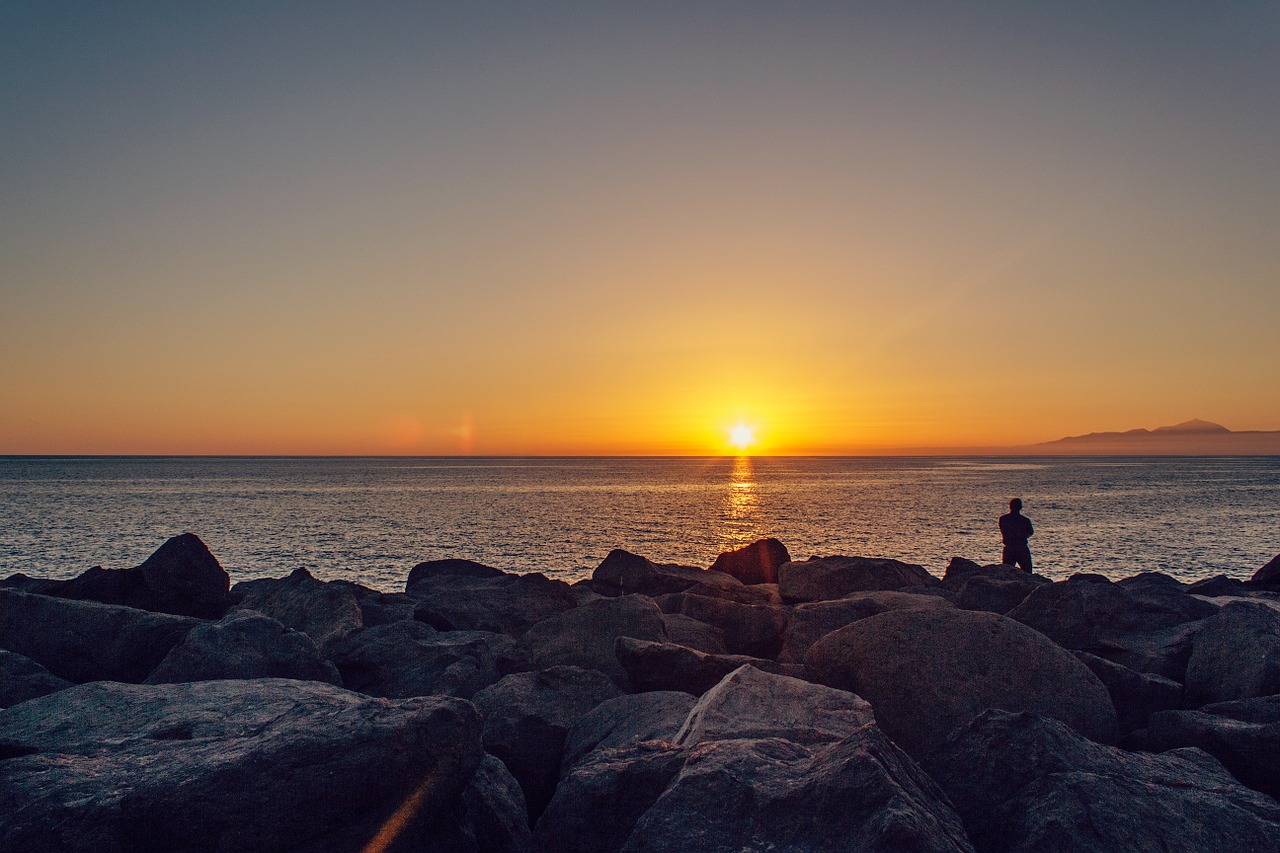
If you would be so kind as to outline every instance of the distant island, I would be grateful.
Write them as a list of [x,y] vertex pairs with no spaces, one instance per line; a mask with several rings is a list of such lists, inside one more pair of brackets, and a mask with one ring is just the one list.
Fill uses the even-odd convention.
[[1139,428],[1121,432],[1098,432],[1013,448],[1018,454],[1053,455],[1280,455],[1280,431],[1235,431],[1218,424],[1198,419],[1193,419],[1176,425],[1159,427],[1153,430]]

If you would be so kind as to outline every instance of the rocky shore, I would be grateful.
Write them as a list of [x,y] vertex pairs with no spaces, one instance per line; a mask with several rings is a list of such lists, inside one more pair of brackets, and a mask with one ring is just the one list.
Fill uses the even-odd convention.
[[419,851],[469,853],[697,851],[1278,851],[1280,836],[1280,556],[1244,582],[1219,576],[1188,585],[1154,572],[1116,581],[1084,573],[1056,583],[1011,567],[953,559],[942,578],[895,560],[836,556],[797,561],[774,539],[723,555],[709,569],[663,564],[617,550],[576,585],[457,559],[421,563],[408,572],[404,593],[384,593],[344,581],[322,582],[305,572],[235,584],[196,535],[184,533],[132,570],[93,569],[67,582],[14,576],[0,584],[0,848],[17,851]]

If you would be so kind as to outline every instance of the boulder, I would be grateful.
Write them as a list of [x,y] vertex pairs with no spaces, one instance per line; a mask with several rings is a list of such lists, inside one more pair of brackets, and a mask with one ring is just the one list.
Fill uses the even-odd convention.
[[525,658],[517,649],[515,640],[504,634],[476,631],[439,632],[424,623],[413,621],[400,621],[351,633],[333,647],[331,657],[348,688],[369,695],[396,699],[423,695],[447,695],[470,699],[480,690],[495,683],[506,674],[527,668]]
[[1210,597],[1235,596],[1247,596],[1250,590],[1244,581],[1221,574],[1209,578],[1203,579],[1189,585],[1188,592],[1195,595]]
[[1248,583],[1253,587],[1273,591],[1280,591],[1280,555],[1278,555],[1252,575]]
[[1149,673],[1140,673],[1118,664],[1085,652],[1075,651],[1075,655],[1096,675],[1106,688],[1116,710],[1118,730],[1122,736],[1147,726],[1148,719],[1154,712],[1181,707],[1182,685],[1173,680]]
[[562,778],[589,753],[598,749],[616,749],[630,747],[645,741],[671,742],[683,725],[696,700],[689,693],[677,691],[655,691],[636,694],[629,694],[606,700],[575,722],[566,737],[561,769]]
[[767,538],[735,550],[721,553],[710,567],[710,571],[718,571],[729,575],[748,585],[765,583],[774,584],[778,582],[778,568],[791,560],[788,550],[780,541],[774,538]]
[[219,619],[231,604],[229,577],[201,540],[195,534],[185,533],[168,540],[139,566],[127,569],[111,570],[96,566],[70,580],[40,580],[14,575],[4,585],[36,593],[65,598],[131,607],[167,614]]
[[658,597],[655,601],[664,613],[688,616],[719,629],[723,633],[725,647],[728,653],[763,658],[773,658],[779,653],[787,622],[787,609],[780,606],[774,607],[755,604],[746,604],[731,600],[690,593],[676,593]]
[[328,581],[330,585],[350,590],[356,600],[361,616],[361,625],[366,628],[379,626],[401,621],[413,620],[418,602],[403,593],[387,593],[345,580]]
[[694,618],[680,613],[664,613],[662,619],[667,635],[671,642],[709,654],[728,654],[723,630]]
[[1193,708],[1209,703],[1251,698],[1280,693],[1280,612],[1262,603],[1234,601],[1227,604],[1211,618],[1204,620],[1194,640],[1186,672],[1184,700],[1186,707]]
[[76,683],[104,680],[140,683],[200,621],[194,618],[150,612],[129,607],[103,604],[0,589],[0,647],[32,659],[57,676]]
[[1099,575],[1077,574],[1066,580],[1038,587],[1006,615],[1043,633],[1065,648],[1084,651],[1139,671],[1152,672],[1181,682],[1197,622],[1217,613],[1217,606],[1183,592],[1180,584],[1164,576],[1147,575],[1116,584]]
[[365,626],[362,614],[353,585],[323,582],[313,577],[307,569],[299,568],[286,577],[279,579],[262,579],[237,583],[232,592],[238,599],[237,609],[252,610],[271,617],[287,627],[307,634],[319,648],[326,651],[349,633]]
[[521,648],[527,651],[533,666],[540,669],[563,665],[593,669],[606,674],[624,689],[631,689],[627,674],[616,657],[615,646],[619,636],[658,642],[667,642],[662,613],[650,598],[639,595],[627,595],[592,602],[549,618],[531,627],[520,640]]
[[292,851],[318,853],[359,850],[376,837],[390,841],[389,850],[421,850],[439,833],[481,760],[480,719],[473,706],[459,699],[436,697],[391,702],[369,698],[318,682],[265,679],[142,686],[103,682],[75,687],[0,712],[0,723],[11,757],[0,763],[0,850],[105,852],[143,850],[224,851]]
[[959,730],[925,765],[950,796],[977,850],[1013,853],[1121,851],[1179,853],[1280,849],[1280,804],[1240,785],[1213,759],[1199,750],[1180,750],[1160,755],[1128,752],[1091,742],[1058,722],[1032,713],[986,712]]
[[820,558],[815,557],[803,562],[793,561],[785,564],[778,569],[779,591],[783,600],[792,603],[838,599],[851,593],[874,590],[893,590],[916,591],[939,588],[942,584],[920,566],[889,559],[837,556]]
[[499,759],[486,753],[462,796],[463,812],[457,821],[458,830],[454,833],[437,835],[425,850],[430,853],[532,853],[533,845],[525,801],[518,783]]
[[727,675],[696,702],[674,740],[676,746],[692,747],[705,741],[780,738],[799,744],[819,744],[840,741],[876,723],[871,705],[854,694],[786,676],[764,672],[750,665],[743,665]]
[[72,686],[72,682],[54,675],[34,660],[13,652],[0,650],[0,708],[4,708]]
[[579,606],[577,598],[565,581],[549,579],[541,573],[509,574],[468,561],[450,560],[420,564],[411,571],[405,592],[417,602],[415,618],[443,631],[463,630],[502,633],[518,638],[534,624]]
[[1211,704],[1196,711],[1184,710],[1161,711],[1152,715],[1146,735],[1146,748],[1156,752],[1196,746],[1218,759],[1235,778],[1250,788],[1280,799],[1280,705],[1280,694],[1258,698]]
[[305,634],[287,628],[275,620],[253,611],[238,609],[218,622],[198,624],[173,648],[144,682],[149,684],[203,681],[225,679],[287,678],[320,681],[341,686],[342,681],[334,665],[321,657],[313,641]]
[[812,679],[857,694],[871,703],[879,726],[901,747],[919,761],[944,740],[949,733],[990,708],[1012,711],[1031,711],[1058,719],[1096,741],[1112,743],[1116,736],[1116,714],[1104,685],[1084,664],[1040,634],[1011,619],[987,612],[940,608],[929,610],[894,610],[860,620],[817,641],[805,658]]
[[789,610],[782,646],[777,659],[782,662],[802,663],[810,647],[822,637],[861,619],[891,610],[908,609],[952,608],[951,603],[944,597],[893,591],[872,591],[851,594],[845,598],[796,605]]
[[567,733],[575,723],[603,701],[622,695],[615,683],[600,672],[569,666],[558,666],[546,670],[512,674],[476,694],[473,701],[484,717],[483,742],[485,750],[502,760],[520,785],[524,795],[531,827],[546,806],[556,786]]
[[604,595],[617,596],[636,593],[654,597],[665,594],[694,590],[714,595],[722,594],[733,588],[740,588],[743,582],[720,571],[706,570],[674,564],[658,564],[621,549],[614,549],[592,573],[592,587]]
[[800,677],[804,675],[803,665],[777,663],[771,660],[739,655],[710,655],[678,644],[650,642],[620,636],[615,647],[616,657],[628,675],[629,684],[637,691],[680,691],[696,696],[702,695],[727,675],[745,664],[750,664],[763,671]]

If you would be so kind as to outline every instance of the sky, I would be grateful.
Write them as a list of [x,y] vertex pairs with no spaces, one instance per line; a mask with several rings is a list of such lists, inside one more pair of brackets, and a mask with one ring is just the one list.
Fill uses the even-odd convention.
[[1280,429],[1280,356],[1280,3],[782,3],[78,3],[17,1],[0,7],[0,454],[714,454],[731,452],[731,429],[748,427],[754,453],[843,454],[899,448],[1011,445],[1202,418],[1236,429]]

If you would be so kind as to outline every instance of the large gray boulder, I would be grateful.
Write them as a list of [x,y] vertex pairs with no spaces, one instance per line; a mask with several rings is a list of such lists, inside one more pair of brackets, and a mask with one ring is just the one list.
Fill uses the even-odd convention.
[[644,693],[624,695],[602,702],[573,724],[566,737],[561,770],[562,777],[589,753],[597,749],[614,749],[630,747],[645,741],[672,741],[685,722],[696,701],[695,697],[681,691],[654,691]]
[[331,657],[348,688],[368,695],[395,698],[429,695],[449,695],[467,699],[511,672],[526,668],[526,658],[518,651],[515,640],[504,634],[476,631],[439,632],[424,623],[413,621],[402,621],[353,632],[333,647]]
[[790,677],[764,672],[750,665],[743,665],[726,676],[698,700],[674,739],[675,745],[691,747],[705,741],[778,738],[801,744],[814,744],[839,741],[876,722],[871,705],[855,694]]
[[313,641],[307,635],[287,628],[275,620],[254,611],[240,610],[231,613],[218,622],[200,624],[191,629],[146,679],[144,683],[153,684],[231,679],[282,678],[319,681],[341,686],[342,680],[333,664],[321,657]]
[[250,610],[269,616],[289,628],[307,634],[319,648],[326,651],[349,633],[364,627],[363,615],[353,585],[323,582],[313,577],[307,569],[299,568],[286,577],[278,579],[262,579],[237,583],[231,592],[238,600],[237,609]]
[[540,669],[564,665],[593,669],[606,674],[627,691],[632,689],[627,674],[615,655],[615,646],[619,636],[658,642],[668,641],[661,611],[651,599],[640,595],[627,595],[617,598],[609,598],[593,601],[544,620],[530,628],[521,639],[520,644],[528,653],[533,666]]
[[693,591],[714,596],[730,595],[744,585],[740,580],[718,570],[706,570],[675,564],[658,564],[638,555],[615,548],[592,573],[592,586],[596,591],[609,596],[616,596],[636,593],[653,597],[678,592]]
[[34,660],[13,652],[0,650],[0,708],[4,708],[72,686],[72,682],[54,675]]
[[169,614],[217,619],[223,615],[231,603],[229,595],[229,577],[202,541],[195,534],[185,533],[169,539],[139,566],[126,569],[106,569],[97,565],[71,580],[46,580],[16,576],[6,581],[4,585],[44,595],[130,607]]
[[944,587],[954,594],[956,605],[963,609],[987,611],[1006,614],[1020,603],[1035,589],[1051,582],[1048,578],[1021,570],[1015,566],[1000,564],[982,566],[960,558],[953,558],[942,580]]
[[616,657],[626,672],[631,687],[638,691],[658,691],[677,690],[699,697],[726,676],[743,665],[749,664],[763,671],[800,677],[804,675],[804,665],[778,663],[771,660],[741,655],[712,655],[672,643],[659,643],[620,637],[615,646]]
[[860,620],[823,638],[810,649],[805,664],[814,680],[857,694],[871,703],[880,728],[911,755],[921,761],[954,730],[990,708],[1036,712],[1059,720],[1093,739],[1110,744],[1116,738],[1116,716],[1109,695],[1099,679],[1073,655],[1022,624],[993,613],[943,608],[932,610],[894,610]]
[[1280,849],[1280,804],[1237,783],[1213,758],[1198,750],[1181,750],[1159,755],[1131,753],[1089,741],[1057,721],[1027,713],[988,711],[964,727],[925,764],[931,776],[940,783],[956,807],[977,850],[1007,853],[1094,853],[1101,850],[1140,853],[1215,853],[1219,851],[1268,851]]
[[473,701],[484,717],[483,742],[485,750],[502,760],[518,782],[524,794],[531,827],[547,804],[558,781],[567,733],[574,724],[602,702],[622,694],[616,684],[601,672],[569,666],[558,666],[546,670],[512,674],[476,694]]
[[1199,748],[1215,756],[1240,782],[1280,800],[1280,694],[1263,697],[1208,705],[1198,710],[1168,710],[1153,714],[1146,732],[1145,747],[1155,752],[1188,747]]
[[1186,707],[1193,708],[1209,703],[1251,698],[1280,693],[1280,611],[1261,603],[1232,601],[1211,618],[1204,620],[1194,639],[1186,671],[1184,700]]
[[925,609],[954,607],[947,599],[939,596],[892,591],[870,591],[851,594],[845,598],[796,605],[789,610],[782,646],[777,659],[784,662],[802,663],[810,647],[823,637],[858,620],[894,609]]
[[1255,588],[1273,591],[1280,591],[1280,555],[1277,555],[1252,575],[1248,583]]
[[398,812],[403,820],[389,850],[421,850],[441,830],[481,760],[480,719],[473,706],[461,700],[439,697],[391,702],[369,698],[318,682],[267,679],[145,686],[99,683],[71,688],[0,712],[0,729],[10,758],[0,762],[0,850],[102,853],[153,850],[331,853],[363,849]]
[[532,853],[533,845],[525,801],[519,785],[504,764],[494,756],[486,753],[461,798],[461,810],[453,826],[446,826],[434,834],[425,847],[421,849],[422,853]]
[[534,624],[578,606],[578,601],[566,582],[545,577],[542,573],[511,574],[462,559],[420,563],[411,571],[406,586],[406,594],[416,602],[415,618],[443,631],[463,630],[502,633],[518,638]]
[[959,821],[936,785],[876,728],[866,703],[850,694],[744,667],[722,681],[692,709],[677,739],[685,746],[654,739],[616,748],[598,747],[579,760],[561,782],[535,830],[537,850],[560,853],[604,853],[608,851],[720,851],[736,853],[745,850],[832,851],[970,851]]
[[684,615],[715,627],[722,633],[726,650],[731,654],[765,658],[775,657],[780,650],[788,619],[787,607],[743,603],[738,601],[685,592],[664,595],[654,599],[664,613]]
[[664,613],[662,619],[667,635],[671,642],[709,654],[728,654],[724,631],[712,625],[689,616],[677,613]]
[[200,620],[194,618],[150,612],[130,607],[67,599],[0,589],[0,647],[32,659],[56,676],[77,683],[101,680],[141,683]]
[[719,554],[709,570],[726,573],[745,584],[776,584],[778,580],[778,568],[784,564],[790,562],[791,558],[785,545],[775,538],[767,538],[735,550]]
[[1217,606],[1185,593],[1180,584],[1162,576],[1142,576],[1117,584],[1099,575],[1077,574],[1066,580],[1035,588],[1008,616],[1039,631],[1066,648],[1088,652],[1139,671],[1153,672],[1181,681],[1195,622],[1216,614]]
[[827,600],[841,598],[851,593],[874,590],[893,590],[918,591],[941,588],[941,582],[919,566],[890,559],[840,556],[814,557],[805,562],[793,561],[785,564],[778,569],[778,585],[782,600],[791,603]]

